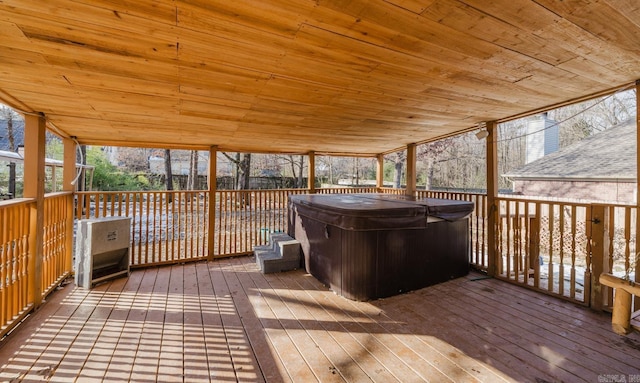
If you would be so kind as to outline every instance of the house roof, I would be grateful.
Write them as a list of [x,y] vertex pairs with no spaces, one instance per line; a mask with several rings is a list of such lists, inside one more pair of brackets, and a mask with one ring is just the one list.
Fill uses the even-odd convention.
[[640,76],[640,7],[635,1],[475,0],[353,0],[236,0],[232,1],[208,0],[101,0],[59,1],[10,0],[0,2],[0,101],[24,112],[44,114],[51,129],[86,144],[206,149],[213,145],[228,151],[351,153],[371,155],[473,129],[481,122],[503,120],[632,85]]
[[588,137],[583,140],[543,157],[509,173],[503,175],[512,179],[530,179],[577,180],[623,180],[632,181],[636,179],[636,122],[635,118]]

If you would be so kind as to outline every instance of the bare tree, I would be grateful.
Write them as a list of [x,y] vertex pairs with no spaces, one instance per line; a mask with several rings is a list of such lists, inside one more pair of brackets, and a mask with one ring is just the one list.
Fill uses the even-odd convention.
[[[167,149],[165,149],[164,157],[165,173],[165,177],[166,191],[170,191],[174,190],[173,185],[173,176],[171,162],[171,150]],[[170,197],[169,202],[173,201]]]
[[394,177],[394,188],[401,188],[402,184],[402,178],[404,170],[404,164],[406,160],[406,151],[401,151],[396,153],[394,160],[394,170],[395,168]]
[[17,150],[17,146],[15,140],[14,122],[20,118],[20,115],[10,108],[6,106],[0,105],[0,118],[6,121],[7,125],[6,129],[7,133],[8,145],[8,150],[14,152]]
[[290,166],[291,173],[294,179],[294,188],[301,188],[305,187],[304,182],[304,155],[300,155],[298,160],[295,155],[288,155],[286,156],[279,156],[280,159],[288,165]]
[[[4,106],[0,106],[0,119],[6,120],[6,124],[7,137],[9,146],[8,147],[9,151],[16,152],[17,150],[17,146],[15,140],[14,122],[20,117],[14,110],[8,107]],[[9,168],[9,179],[8,192],[13,199],[16,195],[16,162],[10,162],[8,166]]]
[[190,152],[189,163],[189,170],[187,184],[187,190],[196,190],[197,186],[198,170],[198,151],[194,150]]
[[249,189],[250,183],[251,153],[242,153],[244,154],[237,153],[235,158],[225,152],[221,153],[231,162],[235,165],[236,175],[236,190]]

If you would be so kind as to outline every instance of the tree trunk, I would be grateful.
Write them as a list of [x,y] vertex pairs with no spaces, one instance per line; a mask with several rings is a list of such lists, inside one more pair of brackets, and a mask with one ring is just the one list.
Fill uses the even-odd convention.
[[196,190],[198,173],[198,152],[194,150],[195,151],[191,151],[190,158],[190,163],[188,179],[187,184],[187,190]]
[[[244,153],[241,160],[238,165],[240,186],[238,189],[242,189],[245,190],[250,188],[250,179],[251,157],[251,153]],[[250,193],[249,192],[245,193],[242,193],[241,196],[242,203],[246,206],[250,206],[251,202]]]
[[[78,180],[77,186],[77,190],[80,191],[85,191],[86,189],[86,172],[83,170]],[[81,145],[80,148],[81,155],[82,165],[86,165],[87,157],[86,149],[86,145]]]
[[295,189],[296,188],[298,187],[298,181],[296,178],[296,170],[294,157],[293,155],[289,155],[288,158],[289,164],[291,167],[291,171],[295,181],[294,180],[295,184],[293,185]]
[[301,188],[304,187],[303,178],[304,180],[303,168],[304,170],[304,157],[302,154],[300,157],[300,164],[299,171],[297,179],[296,186],[297,188]]
[[359,161],[358,157],[355,157],[354,160],[354,167],[355,181],[355,185],[358,186],[359,186]]
[[17,148],[16,149],[15,140],[15,136],[13,126],[13,116],[11,115],[10,114],[7,120],[7,132],[9,144],[9,151],[15,152]]
[[9,198],[16,198],[16,163],[14,162],[10,162],[8,166],[9,166],[9,178],[8,193],[10,194]]
[[328,183],[329,185],[333,185],[333,164],[332,157],[329,157],[329,179]]
[[[171,153],[169,149],[165,149],[164,163],[165,167],[165,175],[166,191],[170,191],[174,190],[173,183],[173,179],[171,163]],[[168,192],[167,201],[169,203],[173,202],[173,194]]]
[[[9,109],[7,109],[4,114],[6,114],[7,120],[7,132],[9,147],[9,151],[16,152],[17,148],[15,144],[15,135],[13,127],[13,121],[14,113]],[[10,162],[8,166],[9,166],[9,178],[8,193],[10,194],[10,198],[16,198],[16,162]]]
[[402,187],[402,177],[403,173],[405,156],[404,152],[398,152],[395,159],[395,165],[394,184],[394,188],[398,189]]
[[244,153],[241,158],[237,165],[238,175],[237,190],[249,189],[250,185],[250,177],[251,157],[251,153]]

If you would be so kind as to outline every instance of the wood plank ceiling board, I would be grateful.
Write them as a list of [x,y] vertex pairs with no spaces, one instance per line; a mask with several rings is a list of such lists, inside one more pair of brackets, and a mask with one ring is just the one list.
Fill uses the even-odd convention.
[[365,156],[389,152],[410,143],[427,141],[472,129],[483,121],[507,119],[627,86],[640,78],[640,6],[633,0],[572,1],[452,0],[261,0],[155,0],[3,0],[0,4],[0,100],[27,112],[43,112],[61,135],[77,136],[81,143],[202,148],[217,145],[227,151],[354,153]]
[[417,14],[421,13],[435,2],[437,0],[387,0],[387,2],[393,4],[398,7],[402,8]]

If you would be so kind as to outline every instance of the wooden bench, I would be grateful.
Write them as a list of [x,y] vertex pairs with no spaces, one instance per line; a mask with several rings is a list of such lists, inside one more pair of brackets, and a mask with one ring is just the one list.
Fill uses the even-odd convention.
[[602,274],[599,279],[600,283],[616,289],[613,307],[612,320],[612,328],[614,332],[622,335],[626,335],[632,331],[631,321],[632,313],[631,309],[632,297],[633,295],[640,296],[640,285],[633,281],[620,278],[610,274]]

